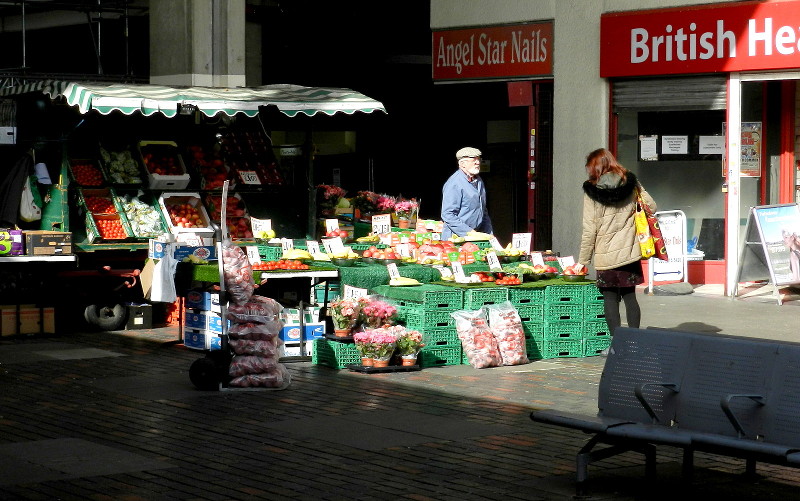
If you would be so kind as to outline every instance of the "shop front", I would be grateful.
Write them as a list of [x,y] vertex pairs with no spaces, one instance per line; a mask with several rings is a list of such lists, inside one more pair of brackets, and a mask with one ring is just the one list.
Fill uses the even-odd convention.
[[798,85],[800,73],[800,1],[777,2],[743,2],[602,14],[600,29],[600,75],[610,83],[609,143],[623,164],[636,171],[661,208],[681,210],[686,214],[689,282],[696,284],[724,284],[726,295],[733,295],[740,275],[741,257],[751,207],[798,203],[798,162],[800,139],[796,130],[800,108]]

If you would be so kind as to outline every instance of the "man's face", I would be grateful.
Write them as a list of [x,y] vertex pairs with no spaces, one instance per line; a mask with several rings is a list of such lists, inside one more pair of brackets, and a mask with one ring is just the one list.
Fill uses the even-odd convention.
[[480,171],[480,167],[481,157],[465,157],[459,160],[459,167],[462,171],[471,176],[477,176]]

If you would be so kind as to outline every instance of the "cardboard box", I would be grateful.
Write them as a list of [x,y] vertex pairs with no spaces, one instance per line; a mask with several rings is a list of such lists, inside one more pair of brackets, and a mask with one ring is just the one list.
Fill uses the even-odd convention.
[[[222,334],[222,319],[220,313],[204,310],[195,310],[185,309],[184,326],[190,329],[195,329],[207,331],[213,333]],[[230,325],[230,321],[228,319],[228,326]]]
[[[159,204],[164,218],[171,233],[175,234],[184,233],[192,233],[200,235],[202,237],[214,237],[215,231],[211,224],[209,216],[201,200],[200,194],[196,192],[187,192],[169,193],[165,192],[160,195],[159,200]],[[170,213],[169,208],[177,204],[187,204],[197,211],[200,217],[200,223],[198,226],[187,228],[174,225]]]
[[23,233],[25,244],[25,255],[67,255],[72,254],[72,234],[69,232],[60,232],[44,230],[24,230]]
[[13,256],[22,255],[24,252],[24,248],[22,230],[12,229],[0,228],[0,256]]
[[[55,334],[55,316],[54,307],[39,308],[34,305],[19,305],[19,318],[17,315],[17,305],[2,305],[0,308],[0,335],[5,336],[20,334],[37,334],[42,333]],[[20,320],[19,331],[17,329],[17,321]]]
[[[301,348],[301,343],[288,343],[290,344],[285,344],[279,347],[278,353],[279,357],[297,357],[302,356],[300,348]],[[305,344],[305,356],[312,356],[313,353],[314,343],[313,341],[307,341]]]
[[128,318],[126,325],[126,330],[148,329],[152,329],[152,305],[148,304],[127,304]]
[[212,312],[221,313],[221,306],[219,301],[220,295],[219,293],[199,290],[191,290],[187,292],[185,299],[185,307],[189,309],[194,309],[212,311]]
[[[284,308],[281,312],[281,318],[286,325],[299,325],[300,321],[300,310],[296,308]],[[304,323],[307,324],[318,323],[321,308],[310,306],[304,309]]]
[[[320,323],[309,323],[304,325],[304,339],[306,341],[325,337],[325,322]],[[295,342],[299,342],[301,333],[299,325],[285,325],[281,330],[279,334],[280,339],[287,343]]]
[[[169,141],[141,141],[138,145],[139,154],[146,173],[148,178],[150,189],[156,189],[161,190],[165,189],[180,190],[187,187],[191,178],[187,171],[183,160],[180,154],[176,143]],[[177,164],[181,172],[180,174],[170,175],[163,175],[150,172],[145,157],[148,153],[152,154],[157,158],[162,158],[171,157],[173,161]]]
[[150,238],[148,256],[151,259],[163,259],[168,245],[172,245],[173,249],[173,255],[177,261],[181,261],[188,256],[193,255],[201,259],[211,261],[217,259],[217,252],[215,246],[190,246],[176,242],[169,244]]
[[221,338],[219,334],[211,333],[196,329],[188,329],[184,331],[184,346],[188,348],[202,350],[221,350]]

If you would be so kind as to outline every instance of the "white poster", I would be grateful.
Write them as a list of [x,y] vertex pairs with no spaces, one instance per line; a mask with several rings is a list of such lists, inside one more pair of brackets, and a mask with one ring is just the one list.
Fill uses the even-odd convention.
[[657,136],[643,136],[639,136],[640,146],[640,159],[644,161],[658,161],[657,146]]
[[688,136],[662,136],[661,149],[662,154],[688,154]]

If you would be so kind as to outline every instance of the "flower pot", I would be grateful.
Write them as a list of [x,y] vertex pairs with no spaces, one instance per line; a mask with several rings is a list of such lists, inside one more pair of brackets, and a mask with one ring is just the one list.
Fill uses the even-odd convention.
[[373,361],[372,365],[375,367],[388,367],[389,363],[389,359],[373,359]]
[[410,223],[408,219],[400,218],[398,220],[398,228],[404,229],[408,229],[409,227],[409,223]]
[[402,358],[402,366],[412,366],[416,365],[417,361],[417,355],[403,355]]
[[349,337],[351,334],[351,330],[346,328],[347,329],[338,329],[338,328],[334,330],[334,332],[336,337]]
[[361,358],[362,366],[373,366],[374,364],[374,360],[370,357],[363,357]]

